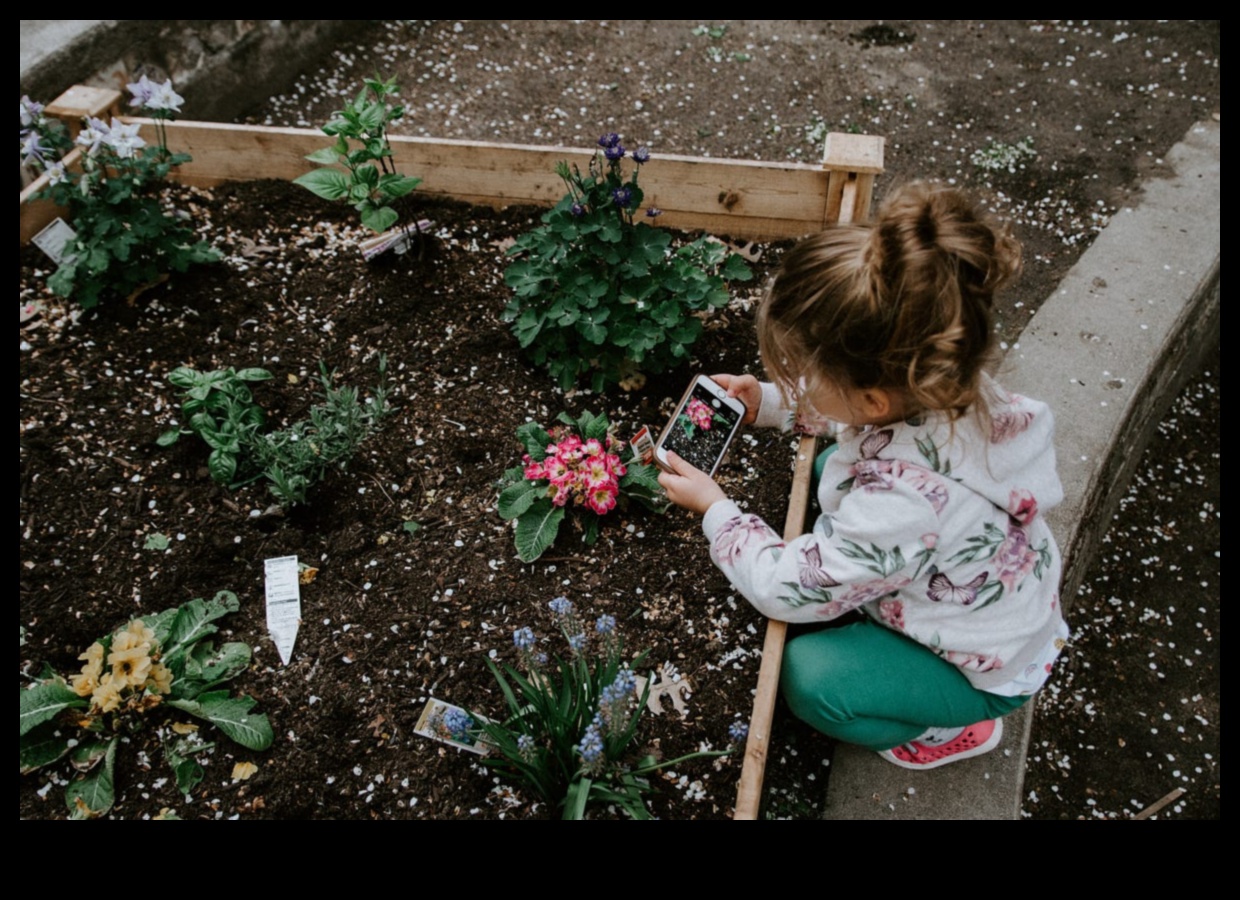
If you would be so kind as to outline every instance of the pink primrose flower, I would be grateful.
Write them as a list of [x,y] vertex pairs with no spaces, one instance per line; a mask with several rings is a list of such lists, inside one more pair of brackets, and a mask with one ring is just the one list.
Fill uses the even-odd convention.
[[584,451],[587,456],[592,457],[602,454],[604,451],[603,445],[596,439],[590,439],[584,443]]
[[712,413],[709,407],[702,401],[696,398],[692,398],[688,403],[686,409],[686,413],[694,425],[703,430],[710,430],[712,419]]
[[593,488],[589,493],[587,499],[587,504],[592,511],[599,515],[603,515],[610,511],[616,506],[618,489],[608,486]]

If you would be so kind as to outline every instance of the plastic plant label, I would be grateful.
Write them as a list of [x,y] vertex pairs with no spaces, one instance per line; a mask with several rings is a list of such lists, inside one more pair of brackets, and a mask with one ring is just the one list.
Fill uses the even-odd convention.
[[654,461],[654,442],[647,426],[643,426],[629,442],[634,453],[641,462],[646,465],[652,465]]
[[265,559],[265,586],[267,627],[283,664],[289,664],[301,620],[299,573],[298,560],[296,556]]
[[475,718],[465,710],[452,704],[432,697],[428,700],[420,714],[414,730],[419,735],[480,755],[488,755],[492,748],[483,740],[479,740],[470,735],[463,735],[459,738],[454,736],[445,724],[444,719],[447,714],[454,711],[459,715],[466,716],[471,720]]
[[58,266],[65,260],[65,246],[77,238],[76,231],[61,218],[57,217],[34,236],[31,241]]

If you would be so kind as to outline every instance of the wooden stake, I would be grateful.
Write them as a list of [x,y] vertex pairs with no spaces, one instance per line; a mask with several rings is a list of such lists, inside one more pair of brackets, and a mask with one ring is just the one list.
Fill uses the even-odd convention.
[[1150,817],[1186,793],[1186,790],[1182,788],[1176,788],[1158,801],[1140,812],[1133,817],[1134,820],[1142,820]]

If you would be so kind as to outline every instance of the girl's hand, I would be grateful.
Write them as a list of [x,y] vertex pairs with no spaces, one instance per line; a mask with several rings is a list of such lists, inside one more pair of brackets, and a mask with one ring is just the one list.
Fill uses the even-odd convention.
[[762,400],[762,389],[757,379],[751,375],[736,376],[727,374],[711,376],[718,384],[726,389],[729,397],[738,398],[746,405],[746,412],[742,420],[742,424],[747,425],[752,424],[756,419]]
[[673,472],[661,472],[658,477],[659,482],[666,492],[670,501],[678,506],[702,515],[716,502],[727,498],[725,493],[710,476],[690,464],[669,450],[667,456]]

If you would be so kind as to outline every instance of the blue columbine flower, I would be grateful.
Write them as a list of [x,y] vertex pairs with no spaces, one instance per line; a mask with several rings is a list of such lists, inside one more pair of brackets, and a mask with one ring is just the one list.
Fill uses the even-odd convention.
[[608,160],[614,162],[618,161],[624,157],[626,152],[625,148],[619,144],[609,147],[604,150],[604,154]]
[[749,727],[747,723],[740,721],[736,721],[731,724],[728,730],[729,736],[734,742],[739,743],[747,738]]
[[469,729],[473,726],[474,721],[468,713],[458,708],[452,708],[443,714],[442,722],[444,728],[452,738],[459,741],[468,736]]
[[631,193],[630,189],[625,187],[612,190],[612,196],[616,205],[626,209],[631,201]]
[[514,630],[513,637],[514,644],[518,650],[528,650],[532,648],[536,641],[535,635],[529,627],[523,627]]
[[551,611],[558,616],[566,616],[572,614],[575,605],[565,597],[561,596],[554,599],[548,604]]
[[612,633],[616,626],[616,618],[611,615],[605,614],[596,619],[596,632],[601,635],[606,635]]
[[575,217],[580,217],[584,215],[586,211],[585,207],[581,204],[575,201],[570,207],[570,213]]
[[637,164],[643,164],[649,161],[651,157],[649,149],[643,146],[633,152],[632,157]]
[[645,216],[649,218],[656,218],[662,215],[663,211],[656,207],[648,207],[645,212]]
[[598,145],[604,149],[611,148],[619,144],[621,137],[616,133],[604,133],[598,140]]

